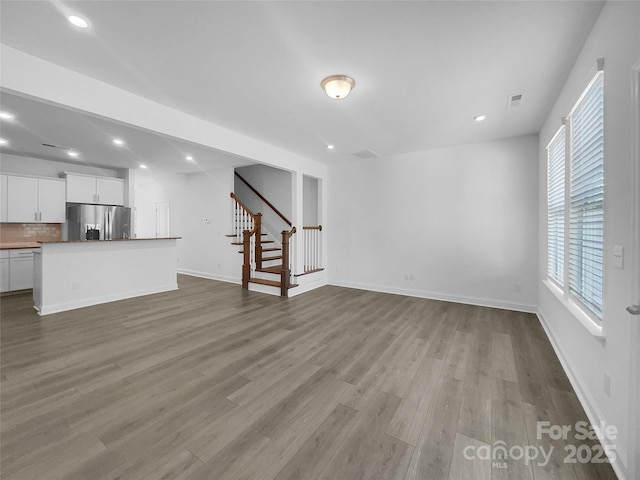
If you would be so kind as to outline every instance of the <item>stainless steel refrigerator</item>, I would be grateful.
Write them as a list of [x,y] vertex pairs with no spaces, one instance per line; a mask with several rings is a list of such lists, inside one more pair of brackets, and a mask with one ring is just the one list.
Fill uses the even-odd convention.
[[85,204],[67,203],[66,216],[65,233],[64,237],[68,240],[110,240],[115,239],[130,238],[131,213],[131,209],[127,207]]

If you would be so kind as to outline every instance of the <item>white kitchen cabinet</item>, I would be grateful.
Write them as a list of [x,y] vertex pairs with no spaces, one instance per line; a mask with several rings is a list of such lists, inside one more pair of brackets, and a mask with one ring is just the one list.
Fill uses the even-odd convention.
[[124,206],[124,180],[115,178],[90,176],[78,174],[66,173],[67,183],[66,201],[73,203],[115,205]]
[[98,198],[98,203],[108,205],[115,205],[124,206],[124,180],[120,179],[96,177],[96,190]]
[[8,176],[8,222],[18,222],[25,223],[38,221],[38,179],[33,177]]
[[66,192],[66,201],[74,203],[96,203],[96,178],[91,176],[66,174],[67,183]]
[[65,223],[65,180],[51,179],[7,175],[7,222],[31,223],[35,222],[50,223]]
[[34,280],[34,258],[32,249],[17,249],[13,250],[9,250],[9,290],[13,291],[33,288]]
[[38,201],[39,221],[45,223],[64,223],[66,214],[66,196],[65,181],[57,179],[46,179],[40,178],[38,181]]
[[0,292],[5,292],[9,291],[9,262],[10,262],[8,250],[0,250]]
[[8,197],[7,190],[8,179],[7,175],[0,175],[0,222],[8,222],[7,209],[7,201]]

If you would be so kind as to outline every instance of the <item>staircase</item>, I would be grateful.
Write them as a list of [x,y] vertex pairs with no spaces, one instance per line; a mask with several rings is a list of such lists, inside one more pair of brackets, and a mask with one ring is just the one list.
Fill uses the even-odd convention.
[[262,225],[262,213],[254,213],[236,197],[234,193],[231,193],[233,213],[233,233],[226,236],[234,240],[230,244],[241,247],[237,252],[243,255],[242,284],[243,288],[248,289],[250,284],[279,288],[281,297],[288,297],[288,290],[297,286],[292,280],[292,264],[291,259],[296,257],[291,254],[291,238],[296,232],[296,228],[292,226],[291,230],[281,232],[282,237],[278,247],[275,239],[265,232]]
[[[302,279],[300,277],[322,271],[322,226],[304,226],[300,233],[301,237],[296,241],[296,228],[284,215],[237,172],[236,176],[249,190],[244,193],[254,200],[252,204],[267,209],[267,222],[263,221],[262,213],[253,213],[234,193],[230,194],[232,201],[232,233],[226,236],[232,239],[232,245],[239,247],[238,252],[243,255],[242,276],[242,285],[244,289],[250,289],[273,294],[277,292],[281,297],[288,297],[290,289],[297,287],[299,283],[309,284],[313,277]],[[271,225],[271,230],[283,228],[279,236],[274,236],[264,224]],[[302,251],[297,255],[297,244]]]

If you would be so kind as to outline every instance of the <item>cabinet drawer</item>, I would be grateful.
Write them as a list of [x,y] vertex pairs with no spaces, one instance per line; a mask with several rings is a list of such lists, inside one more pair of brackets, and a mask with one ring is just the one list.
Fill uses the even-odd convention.
[[9,258],[32,258],[33,256],[33,250],[31,249],[12,249],[14,250],[9,250]]

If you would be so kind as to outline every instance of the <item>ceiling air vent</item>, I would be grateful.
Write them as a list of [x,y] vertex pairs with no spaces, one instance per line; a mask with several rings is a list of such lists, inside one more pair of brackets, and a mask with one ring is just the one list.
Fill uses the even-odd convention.
[[369,150],[365,150],[357,152],[351,154],[361,159],[365,159],[376,158],[379,156],[377,154]]
[[69,147],[54,145],[55,144],[42,143],[43,146],[60,149],[67,150],[71,150],[71,148]]
[[524,96],[521,94],[513,94],[515,95],[510,95],[508,98],[508,107],[516,107],[520,105]]

